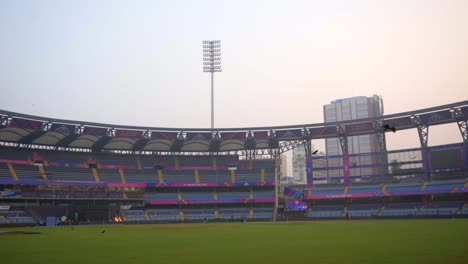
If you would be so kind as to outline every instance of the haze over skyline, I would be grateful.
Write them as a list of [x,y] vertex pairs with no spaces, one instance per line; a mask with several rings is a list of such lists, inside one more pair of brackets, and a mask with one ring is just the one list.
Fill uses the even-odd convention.
[[[324,122],[322,106],[336,99],[377,94],[383,97],[386,114],[409,111],[468,99],[468,1],[197,1],[160,2],[154,1],[0,1],[0,85],[2,93],[0,109],[42,116],[116,124],[162,127],[185,127],[208,128],[210,124],[210,75],[202,72],[202,41],[206,39],[221,39],[223,72],[215,74],[215,127],[246,127],[303,124]],[[430,142],[434,144],[462,141],[456,127],[448,132],[434,132]],[[415,140],[404,139],[404,133],[412,133],[408,138],[414,138],[414,133],[402,131],[402,137],[394,140],[389,136],[389,147],[409,147]]]

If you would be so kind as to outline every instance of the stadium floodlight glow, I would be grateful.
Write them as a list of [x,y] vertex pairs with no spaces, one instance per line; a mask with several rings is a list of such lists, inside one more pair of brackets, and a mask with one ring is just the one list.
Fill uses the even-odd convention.
[[214,72],[222,72],[221,63],[221,40],[206,40],[201,43],[203,43],[203,71],[211,73],[211,128],[214,129]]

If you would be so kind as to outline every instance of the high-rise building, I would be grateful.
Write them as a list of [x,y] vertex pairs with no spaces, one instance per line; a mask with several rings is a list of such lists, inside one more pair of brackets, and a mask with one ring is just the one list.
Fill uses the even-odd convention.
[[285,154],[281,154],[280,157],[281,163],[280,172],[280,176],[287,176],[289,175],[288,170],[289,170],[288,163],[288,159],[286,155]]
[[[382,116],[384,112],[383,107],[383,102],[382,97],[375,95],[371,97],[361,96],[335,100],[323,107],[324,111],[324,122],[335,122]],[[376,136],[372,134],[370,135],[352,136],[348,138],[348,150],[349,154],[365,153],[376,152],[380,151]],[[366,156],[350,157],[351,171],[351,176],[364,175],[370,175],[378,173],[378,168],[358,168],[357,165],[365,165],[374,164],[378,161],[375,156],[366,155]],[[342,151],[338,137],[325,140],[326,146],[326,150],[327,156],[334,155],[341,155]],[[328,167],[342,166],[342,159],[327,159]],[[342,170],[334,170],[328,172],[329,176],[342,176]]]
[[292,175],[295,181],[305,184],[306,182],[306,155],[304,146],[301,145],[293,149],[292,162],[293,175]]
[[[292,161],[292,165],[294,181],[300,184],[306,184],[307,180],[306,165],[306,156],[305,149],[303,145],[293,148]],[[327,170],[314,170],[314,168],[320,168],[327,167],[326,160],[325,158],[316,158],[320,156],[324,156],[324,152],[320,152],[315,155],[313,155],[312,159],[313,177],[314,179],[323,178],[327,178]],[[314,149],[313,145],[311,149]]]

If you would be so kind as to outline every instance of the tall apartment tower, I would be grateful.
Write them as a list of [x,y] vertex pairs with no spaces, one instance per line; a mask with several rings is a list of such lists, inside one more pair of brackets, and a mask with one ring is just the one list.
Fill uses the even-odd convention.
[[[294,181],[301,184],[307,184],[306,161],[306,154],[305,149],[303,145],[293,148],[292,161],[292,168]],[[327,167],[326,160],[323,158],[317,159],[318,156],[323,156],[323,152],[319,152],[321,153],[316,154],[312,160],[312,168],[320,168]],[[326,178],[327,176],[326,170],[313,170],[313,178],[316,179],[322,178]],[[314,149],[313,144],[311,149]]]
[[[381,96],[374,95],[371,97],[360,96],[335,100],[323,107],[324,113],[324,122],[335,122],[382,116],[384,112],[383,107],[383,101]],[[380,151],[376,136],[372,134],[366,135],[348,137],[348,150],[349,154],[376,152]],[[374,156],[366,156],[359,157],[350,157],[351,170],[351,176],[366,175],[378,174],[378,168],[353,168],[353,166],[375,164],[378,159]],[[341,155],[342,151],[338,138],[326,139],[326,150],[327,156],[334,155]],[[328,167],[338,166],[342,166],[342,159],[328,159]],[[342,170],[329,171],[329,176],[342,176]]]
[[292,177],[293,175],[295,181],[305,184],[306,182],[306,165],[305,161],[306,155],[304,146],[300,146],[293,149],[292,162]]

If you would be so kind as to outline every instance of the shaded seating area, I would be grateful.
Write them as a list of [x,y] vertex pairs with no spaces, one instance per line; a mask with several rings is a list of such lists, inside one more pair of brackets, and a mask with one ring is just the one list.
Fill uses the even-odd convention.
[[95,179],[90,168],[73,168],[51,167],[44,167],[45,170],[48,178],[51,181],[62,181],[85,182],[95,182]]
[[163,221],[168,222],[181,221],[179,210],[175,209],[148,209],[146,211],[151,221]]
[[311,211],[307,213],[307,217],[312,218],[336,218],[341,217],[344,207],[343,205],[315,205],[313,206],[312,207],[312,211]]
[[122,210],[123,215],[125,218],[127,222],[146,222],[147,220],[145,216],[145,212],[142,210]]
[[25,212],[17,210],[18,211],[0,211],[0,215],[4,218],[3,220],[6,225],[6,223],[17,224],[36,224],[36,220],[31,216]]
[[249,208],[242,207],[239,207],[235,208],[220,208],[219,211],[219,219],[222,220],[228,220],[228,221],[232,219],[237,220],[239,220],[243,218],[248,218],[250,210],[249,209]]
[[421,204],[419,203],[388,203],[390,204],[386,204],[384,210],[382,211],[381,216],[400,216],[398,217],[412,216],[416,215],[416,214],[421,206]]

